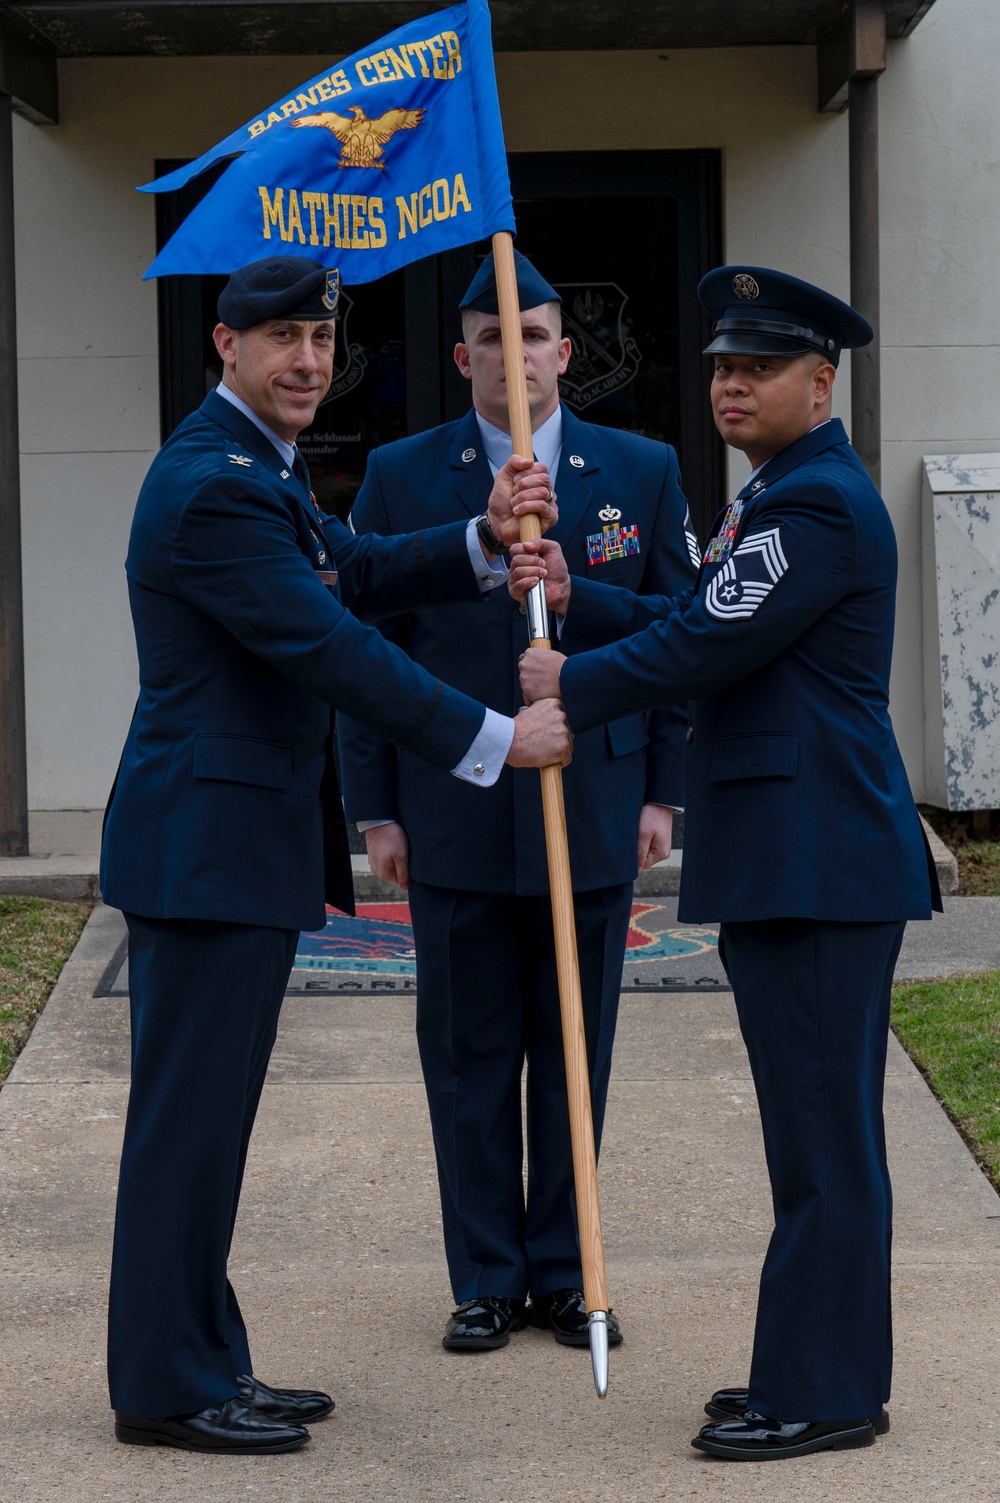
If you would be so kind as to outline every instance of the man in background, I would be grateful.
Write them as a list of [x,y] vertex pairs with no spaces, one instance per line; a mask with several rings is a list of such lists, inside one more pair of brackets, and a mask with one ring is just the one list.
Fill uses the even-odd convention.
[[[417,1033],[437,1158],[446,1254],[456,1305],[444,1335],[444,1347],[467,1352],[500,1347],[530,1319],[570,1346],[589,1343],[574,1206],[571,1146],[539,777],[505,772],[485,795],[460,785],[375,733],[339,718],[346,812],[365,831],[372,870],[408,891],[417,952]],[[534,449],[559,491],[559,537],[574,572],[634,591],[681,592],[694,579],[676,456],[668,445],[579,420],[559,400],[558,381],[570,358],[570,341],[562,336],[559,296],[524,256],[516,255],[521,328]],[[635,871],[669,856],[673,810],[683,804],[684,713],[670,710],[628,716],[577,740],[564,784],[595,1130],[601,1140]],[[492,478],[510,457],[511,443],[494,267],[489,255],[465,295],[456,363],[471,385],[472,409],[463,419],[374,450],[351,519],[358,534],[389,534],[477,517],[485,548],[494,548],[483,513]],[[507,716],[521,705],[516,659],[527,643],[526,618],[503,589],[469,603],[408,613],[382,628],[415,661]],[[521,1078],[527,1060],[527,1198],[523,1186]],[[612,1316],[608,1339],[620,1342],[620,1326]]]

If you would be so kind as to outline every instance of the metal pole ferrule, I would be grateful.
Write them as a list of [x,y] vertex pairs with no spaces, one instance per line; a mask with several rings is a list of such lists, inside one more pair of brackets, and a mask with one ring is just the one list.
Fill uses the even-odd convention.
[[530,591],[526,598],[529,640],[533,642],[541,640],[549,641],[548,612],[545,591],[544,581],[539,581]]
[[594,1381],[597,1394],[600,1398],[606,1397],[608,1389],[609,1362],[608,1355],[608,1320],[607,1313],[603,1311],[591,1311],[588,1315],[590,1342]]

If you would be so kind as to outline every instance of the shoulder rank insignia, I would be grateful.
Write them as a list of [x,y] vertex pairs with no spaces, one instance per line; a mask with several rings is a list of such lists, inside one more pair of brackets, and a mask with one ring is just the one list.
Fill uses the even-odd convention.
[[623,526],[618,523],[603,526],[601,532],[586,536],[587,560],[589,566],[619,561],[629,556],[640,554],[639,533],[637,523]]
[[719,529],[708,545],[702,561],[705,564],[718,563],[729,558],[738,531],[743,504],[742,498],[737,497],[728,507]]
[[781,546],[778,527],[746,537],[709,584],[705,599],[707,612],[717,620],[745,620],[753,615],[789,567]]
[[226,454],[231,463],[235,464],[241,467],[248,467],[253,464],[253,460],[250,456],[239,454],[233,454]]

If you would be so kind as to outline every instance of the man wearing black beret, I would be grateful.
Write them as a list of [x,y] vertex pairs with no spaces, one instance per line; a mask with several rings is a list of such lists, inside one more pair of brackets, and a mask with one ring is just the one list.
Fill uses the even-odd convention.
[[[555,703],[510,719],[436,680],[358,618],[478,596],[506,572],[480,541],[474,520],[390,540],[354,537],[337,520],[320,519],[295,442],[330,386],[340,277],[312,261],[281,256],[234,272],[220,299],[215,342],[225,366],[224,381],[174,433],[153,462],[137,502],[126,566],[139,663],[140,694],[106,815],[101,872],[103,899],[124,911],[129,933],[132,1081],[121,1164],[109,1311],[109,1379],[119,1441],[220,1453],[292,1450],[309,1440],[304,1425],[334,1408],[324,1392],[270,1388],[253,1375],[246,1329],[226,1273],[248,1144],[300,929],[323,928],[326,903],[354,912],[351,868],[331,744],[331,707],[340,708],[478,789],[494,782],[503,766],[568,762],[571,740]],[[498,549],[517,537],[516,511],[536,511],[547,528],[556,517],[544,468],[514,457],[496,477],[486,515]]]
[[[678,917],[685,922],[721,922],[719,950],[729,975],[758,1096],[776,1224],[762,1272],[749,1385],[718,1390],[705,1408],[713,1419],[692,1442],[704,1452],[734,1460],[766,1460],[867,1445],[886,1430],[892,1356],[890,1308],[891,1194],[881,1113],[891,982],[907,919],[928,919],[941,898],[888,714],[897,549],[887,510],[830,407],[840,349],[868,344],[873,330],[855,310],[818,288],[767,268],[728,265],[705,277],[698,293],[714,319],[712,401],[718,430],[754,467],[738,496],[715,520],[694,588],[669,601],[574,581],[563,639],[572,654],[527,652],[522,672],[526,698],[559,694],[576,733],[642,707],[690,700],[685,853]],[[511,585],[523,594],[545,560],[552,603],[565,610],[571,582],[553,542],[518,548]]]

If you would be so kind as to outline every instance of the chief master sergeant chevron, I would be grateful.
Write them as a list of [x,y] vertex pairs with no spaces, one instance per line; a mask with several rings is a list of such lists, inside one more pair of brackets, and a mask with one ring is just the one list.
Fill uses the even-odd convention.
[[891,1191],[885,1153],[882,1102],[891,979],[907,919],[927,919],[941,899],[888,715],[897,549],[887,510],[830,408],[840,349],[869,343],[873,330],[854,310],[818,288],[766,268],[730,266],[703,278],[698,294],[714,318],[712,400],[718,429],[755,467],[738,497],[716,521],[694,589],[669,602],[570,579],[552,541],[516,550],[511,590],[521,593],[545,559],[552,603],[569,608],[563,637],[571,656],[529,651],[522,668],[525,697],[561,694],[576,732],[645,707],[690,699],[686,845],[679,913],[683,921],[721,921],[719,948],[730,978],[757,1091],[776,1222],[762,1274],[749,1386],[716,1391],[694,1446],[720,1457],[753,1461],[866,1445],[886,1428],[891,1366],[890,1279]]
[[[456,1306],[442,1339],[450,1351],[500,1348],[529,1318],[565,1345],[589,1345],[576,1221],[568,1108],[539,777],[506,770],[485,798],[452,784],[438,771],[342,716],[338,723],[347,814],[368,824],[369,859],[376,872],[408,886],[417,955],[417,1035],[436,1151],[446,1254]],[[571,353],[561,335],[560,297],[525,256],[515,255],[521,330],[534,448],[558,486],[560,516],[555,528],[574,572],[651,593],[680,593],[694,577],[676,455],[671,446],[581,420],[559,402],[558,379]],[[675,708],[628,717],[577,740],[564,786],[596,1138],[601,1141],[635,870],[669,855],[673,807],[683,804],[685,715]],[[460,420],[374,450],[351,518],[360,532],[392,533],[480,513],[492,479],[511,451],[494,263],[486,256],[461,303],[463,334],[455,359],[470,382],[473,408]],[[504,589],[479,602],[394,617],[387,630],[418,663],[507,714],[521,703],[516,660],[527,639],[526,621]],[[527,1060],[527,1143],[522,1142],[521,1082]],[[616,1345],[623,1335],[613,1315],[608,1338]]]
[[[353,891],[342,807],[331,752],[331,705],[478,787],[494,782],[505,759],[516,766],[568,761],[570,739],[555,703],[510,720],[443,685],[346,608],[373,616],[477,596],[503,567],[483,551],[471,521],[390,540],[355,538],[337,521],[319,521],[294,439],[311,420],[331,380],[339,275],[305,259],[279,256],[234,272],[220,298],[215,343],[225,365],[224,381],[176,431],[153,462],[137,503],[126,567],[139,662],[140,694],[106,817],[101,883],[105,901],[124,910],[129,931],[132,1079],[120,1175],[110,1299],[108,1365],[118,1439],[214,1452],[284,1451],[309,1440],[304,1424],[334,1407],[323,1392],[270,1389],[253,1375],[245,1327],[226,1267],[248,1144],[299,930],[324,926],[325,900],[353,913]],[[496,477],[488,508],[491,530],[507,543],[517,536],[516,510],[538,511],[544,528],[555,519],[551,487],[542,467],[514,457]]]

